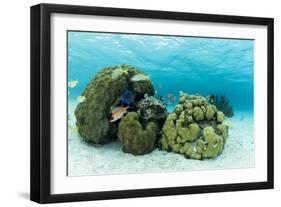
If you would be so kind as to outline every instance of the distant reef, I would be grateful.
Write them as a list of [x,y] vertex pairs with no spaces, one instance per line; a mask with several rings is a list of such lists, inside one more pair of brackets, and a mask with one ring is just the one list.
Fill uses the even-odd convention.
[[154,95],[155,93],[153,84],[148,75],[139,69],[126,64],[103,68],[89,83],[81,95],[82,99],[78,104],[75,110],[76,124],[77,130],[81,138],[87,141],[99,144],[105,144],[117,139],[122,143],[124,152],[136,155],[143,155],[151,152],[156,148],[167,151],[182,154],[187,158],[196,159],[214,158],[221,154],[228,136],[228,126],[224,123],[225,115],[213,102],[215,98],[205,97],[198,94],[194,95],[181,92],[179,101],[171,114],[167,112],[166,105],[163,100]]

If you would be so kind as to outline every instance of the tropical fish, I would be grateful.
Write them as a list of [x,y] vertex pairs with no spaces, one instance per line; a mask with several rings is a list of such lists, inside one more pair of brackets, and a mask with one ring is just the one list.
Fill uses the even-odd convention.
[[121,107],[116,107],[116,108],[112,110],[110,120],[108,121],[113,122],[114,122],[120,119],[129,111],[126,110],[130,107],[128,106],[124,107],[120,106]]
[[86,99],[86,97],[84,96],[78,96],[77,98],[77,102],[80,103],[84,102]]
[[137,74],[133,76],[130,80],[135,82],[138,81],[149,80],[149,76],[147,76],[143,74]]
[[125,105],[129,105],[133,103],[134,103],[135,99],[135,95],[132,91],[128,90],[127,90],[125,91],[124,91],[120,97],[122,103],[120,104],[122,105],[127,104]]
[[77,86],[78,84],[78,80],[72,80],[68,82],[68,86],[69,88],[73,88]]
[[128,72],[127,71],[123,69],[118,68],[114,70],[111,75],[112,79],[115,79],[113,80],[117,79],[124,74],[128,74]]
[[176,98],[174,94],[170,93],[169,92],[166,96],[167,101],[170,103],[175,103],[176,102]]

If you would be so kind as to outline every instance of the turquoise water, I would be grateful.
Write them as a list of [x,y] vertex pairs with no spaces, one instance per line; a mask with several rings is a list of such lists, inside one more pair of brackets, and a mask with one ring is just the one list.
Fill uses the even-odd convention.
[[219,93],[227,95],[235,111],[253,111],[254,61],[254,40],[234,39],[208,38],[150,35],[120,34],[112,33],[80,32],[68,31],[68,80],[78,80],[79,84],[75,88],[71,88],[69,98],[74,99],[82,93],[86,85],[95,75],[100,70],[104,67],[122,64],[126,63],[140,69],[150,76],[158,95],[165,96],[168,94],[173,94],[177,97],[180,90],[189,93],[199,93],[203,95],[207,95],[213,93]]
[[[68,118],[68,175],[72,176],[138,173],[151,172],[185,171],[215,169],[233,169],[250,168],[255,166],[254,145],[253,99],[254,93],[253,89],[254,83],[254,40],[191,37],[124,34],[89,32],[79,32],[69,31],[67,40],[68,44],[68,83],[73,83],[73,87],[69,87]],[[192,94],[198,93],[202,95],[208,95],[212,93],[226,94],[234,108],[234,116],[225,120],[229,127],[229,134],[222,153],[215,159],[207,159],[203,161],[188,159],[179,154],[156,149],[151,153],[140,156],[135,156],[122,151],[122,143],[118,141],[103,145],[86,144],[77,132],[74,111],[78,103],[77,97],[81,95],[89,81],[103,68],[122,64],[128,64],[144,71],[151,79],[158,96],[166,96],[171,93],[178,99],[179,91],[183,91]],[[167,106],[168,110],[172,111],[178,100]]]

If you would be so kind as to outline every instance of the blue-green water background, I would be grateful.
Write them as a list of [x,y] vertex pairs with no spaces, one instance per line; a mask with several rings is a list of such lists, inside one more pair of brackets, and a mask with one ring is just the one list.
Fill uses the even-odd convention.
[[207,95],[211,93],[219,93],[226,94],[234,107],[234,111],[240,110],[247,111],[253,111],[254,61],[254,40],[236,39],[207,38],[151,35],[120,34],[112,33],[81,32],[68,31],[68,80],[78,80],[79,84],[74,88],[70,89],[69,99],[74,99],[82,93],[86,85],[95,75],[100,70],[104,67],[116,65],[125,63],[137,67],[149,75],[154,84],[154,87],[158,94],[164,96],[171,93],[178,97],[179,91],[184,91],[190,93],[199,93],[203,95]]

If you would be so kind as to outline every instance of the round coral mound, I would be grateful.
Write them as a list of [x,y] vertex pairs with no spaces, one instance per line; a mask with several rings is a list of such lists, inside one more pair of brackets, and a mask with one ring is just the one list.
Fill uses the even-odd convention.
[[154,95],[154,89],[151,81],[143,72],[136,68],[126,65],[119,65],[121,66],[107,67],[100,71],[90,82],[85,89],[82,95],[85,99],[83,102],[79,103],[75,111],[76,120],[77,120],[76,124],[79,135],[87,141],[91,141],[95,143],[102,144],[107,143],[114,138],[116,139],[118,123],[116,122],[111,123],[109,120],[111,109],[119,100],[121,95],[124,91],[129,90],[136,94],[138,100],[139,99],[143,98],[144,94]]
[[136,155],[140,155],[144,154],[149,153],[154,149],[154,146],[156,139],[158,131],[158,125],[157,123],[152,121],[147,123],[144,127],[139,121],[139,118],[136,112],[129,112],[121,121],[118,128],[118,137],[121,142],[123,145],[123,151],[126,152]]
[[169,114],[161,131],[162,133],[162,137],[160,141],[160,145],[163,150],[171,151],[182,154],[188,158],[195,159],[215,158],[222,152],[228,133],[228,127],[223,122],[225,118],[223,112],[217,110],[216,107],[208,102],[205,97],[198,95],[189,95],[185,93],[180,94],[179,104],[175,106],[174,112]]

